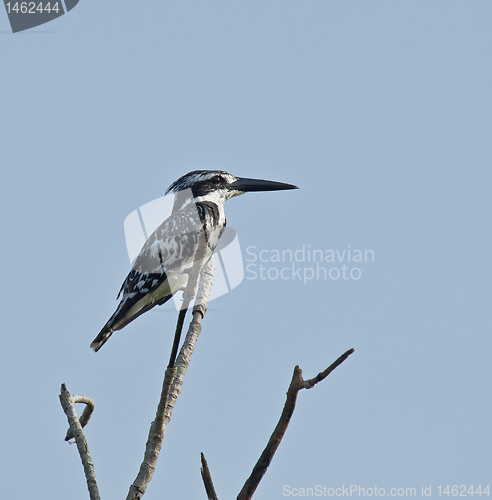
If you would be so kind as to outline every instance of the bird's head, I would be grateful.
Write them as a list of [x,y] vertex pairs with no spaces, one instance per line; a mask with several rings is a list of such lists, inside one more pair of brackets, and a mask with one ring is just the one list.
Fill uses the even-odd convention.
[[165,194],[188,192],[188,196],[184,195],[176,208],[180,208],[188,201],[211,201],[221,204],[233,197],[252,191],[272,191],[277,190],[298,189],[294,185],[271,181],[236,177],[224,171],[214,170],[198,170],[186,174],[174,182],[167,190]]

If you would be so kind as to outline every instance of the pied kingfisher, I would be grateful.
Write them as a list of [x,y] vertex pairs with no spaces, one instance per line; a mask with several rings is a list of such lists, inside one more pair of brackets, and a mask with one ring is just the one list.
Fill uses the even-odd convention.
[[201,266],[210,259],[226,226],[226,218],[223,205],[229,199],[249,191],[266,191],[296,189],[294,185],[270,181],[236,177],[224,171],[197,170],[186,174],[173,183],[165,193],[175,195],[172,213],[148,238],[134,262],[131,270],[123,283],[117,298],[122,297],[117,309],[91,344],[92,349],[97,352],[114,332],[121,329],[139,316],[157,305],[162,305],[187,284],[189,273],[198,259]]

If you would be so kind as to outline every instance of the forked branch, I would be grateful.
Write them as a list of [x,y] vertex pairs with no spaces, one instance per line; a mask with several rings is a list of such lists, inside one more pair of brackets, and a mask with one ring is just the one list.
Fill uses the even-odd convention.
[[[70,426],[65,439],[75,438],[77,446],[83,465],[91,500],[100,500],[93,463],[89,452],[88,445],[81,427],[87,424],[94,408],[94,401],[86,396],[76,395],[71,395],[64,384],[62,384],[59,398],[63,409],[67,417]],[[75,408],[76,402],[82,402],[87,405],[79,421]]]
[[[87,396],[83,395],[71,395],[75,403],[85,403],[85,407],[81,416],[79,420],[81,427],[83,428],[87,425],[94,410],[95,406],[93,399]],[[64,441],[68,441],[74,437],[70,428],[69,428]],[[62,388],[62,393],[65,386],[63,383]]]
[[[354,352],[354,349],[349,349],[325,370],[312,379],[304,380],[302,376],[302,370],[297,366],[295,367],[292,379],[287,392],[287,398],[280,419],[271,436],[266,447],[260,457],[238,496],[236,500],[250,500],[252,497],[272,460],[275,453],[286,431],[295,408],[297,396],[299,391],[304,388],[308,389],[325,379],[328,375]],[[213,485],[208,465],[202,453],[202,467],[201,472],[207,494],[208,500],[218,500]]]
[[350,349],[341,356],[324,371],[320,373],[315,377],[305,381],[302,376],[302,370],[297,366],[295,367],[292,379],[287,392],[287,398],[280,419],[271,436],[267,445],[256,464],[250,476],[245,483],[241,491],[237,497],[237,500],[250,500],[269,466],[278,447],[286,431],[295,408],[297,396],[299,391],[304,388],[311,388],[324,379],[338,366],[354,352],[354,349]]
[[354,352],[354,349],[350,349],[341,356],[324,371],[320,373],[315,377],[305,381],[302,376],[302,370],[297,366],[295,367],[292,379],[287,392],[287,398],[280,419],[271,436],[267,445],[256,464],[250,476],[245,483],[241,491],[237,497],[237,500],[250,500],[269,466],[278,447],[286,431],[295,408],[297,396],[299,391],[304,388],[311,388],[324,379],[338,366]]

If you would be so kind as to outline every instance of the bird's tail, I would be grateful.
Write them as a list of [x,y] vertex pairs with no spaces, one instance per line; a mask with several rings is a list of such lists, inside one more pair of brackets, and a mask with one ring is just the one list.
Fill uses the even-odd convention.
[[173,295],[169,294],[155,301],[149,303],[135,306],[134,302],[123,299],[115,312],[108,321],[97,336],[89,346],[96,352],[99,350],[115,331],[121,330],[123,328],[142,314],[156,306],[161,305],[168,301]]
[[127,308],[125,308],[125,300],[122,300],[118,306],[117,310],[113,314],[90,345],[91,348],[96,352],[104,345],[113,333],[115,331],[119,330],[128,323],[121,321],[121,315],[127,312]]
[[105,325],[98,335],[97,336],[92,342],[89,346],[96,352],[103,346],[105,342],[109,339],[113,332],[113,329]]

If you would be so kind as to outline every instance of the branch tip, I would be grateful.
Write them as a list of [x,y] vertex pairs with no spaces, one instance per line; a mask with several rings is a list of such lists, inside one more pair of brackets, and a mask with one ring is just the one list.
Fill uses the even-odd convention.
[[203,453],[201,453],[201,465],[202,463],[201,472],[202,480],[203,480],[208,500],[218,500],[214,487],[209,468],[207,462]]

